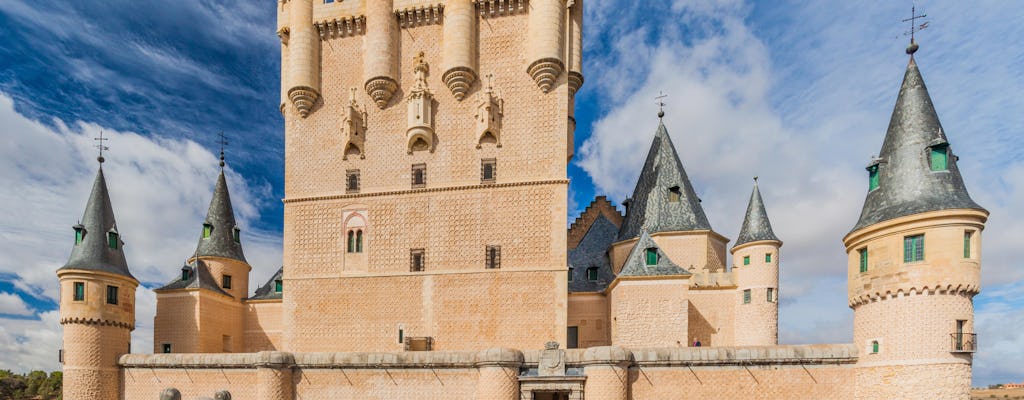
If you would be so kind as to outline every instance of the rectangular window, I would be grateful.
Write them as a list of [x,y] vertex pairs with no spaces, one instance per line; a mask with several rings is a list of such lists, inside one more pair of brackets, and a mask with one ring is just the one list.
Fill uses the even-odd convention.
[[275,293],[282,293],[283,289],[283,281],[281,280],[275,280]]
[[591,267],[587,269],[587,279],[590,281],[597,281],[598,279],[598,268],[596,267]]
[[750,263],[750,256],[744,256],[743,259],[743,265],[749,265]]
[[578,326],[568,326],[567,329],[567,348],[573,349],[578,347]]
[[229,275],[223,275],[222,278],[222,287],[225,289],[231,289],[232,283],[232,277]]
[[485,159],[481,160],[481,183],[494,183],[496,180],[496,159],[490,158],[492,159]]
[[413,164],[411,171],[411,188],[421,188],[425,187],[426,183],[426,164]]
[[573,277],[574,268],[568,268],[568,281],[570,281],[570,282],[574,280]]
[[77,245],[81,243],[84,238],[84,230],[82,229],[76,229],[75,232],[75,244]]
[[232,231],[232,237],[234,242],[236,243],[240,243],[240,230],[237,226]]
[[210,237],[212,233],[212,225],[208,224],[204,224],[203,227],[203,231],[202,236],[204,239]]
[[114,232],[108,232],[108,247],[112,249],[117,249],[118,247],[119,241],[118,234]]
[[767,288],[767,294],[766,299],[767,297],[767,302],[771,303],[775,301],[775,296],[774,289],[772,288]]
[[904,243],[904,262],[908,262],[923,261],[924,235],[905,236]]
[[944,145],[936,145],[931,148],[930,153],[930,162],[932,171],[943,171],[947,170],[948,146]]
[[172,349],[171,344],[167,343],[163,343],[165,344],[162,344],[162,353],[168,354],[172,352]]
[[869,191],[877,189],[879,187],[878,164],[870,166],[868,169],[869,173]]
[[501,247],[494,245],[487,245],[485,252],[485,258],[486,260],[485,265],[487,269],[495,269],[500,268],[501,254]]
[[749,304],[751,301],[751,289],[747,289],[743,291],[743,304]]
[[876,354],[879,353],[879,342],[877,341],[872,341],[872,353]]
[[360,187],[360,169],[351,169],[346,171],[346,193],[359,193]]
[[656,248],[650,248],[646,250],[646,265],[652,266],[657,265],[658,261],[658,256]]
[[670,188],[669,189],[669,202],[676,203],[680,202],[681,196],[681,191],[679,186],[674,186]]
[[420,248],[416,249],[410,249],[410,271],[415,272],[424,271],[425,265],[425,249]]
[[858,250],[859,256],[859,260],[860,272],[863,273],[868,271],[868,251],[866,247]]
[[73,297],[74,301],[84,301],[85,297],[85,287],[84,282],[73,282]]
[[770,253],[766,253],[765,256],[765,262],[767,263],[771,263],[772,261],[772,254]]
[[106,300],[107,304],[118,305],[118,287],[114,286],[109,286],[108,284],[107,289],[107,298]]
[[969,231],[964,231],[964,258],[971,258],[971,240],[973,232]]

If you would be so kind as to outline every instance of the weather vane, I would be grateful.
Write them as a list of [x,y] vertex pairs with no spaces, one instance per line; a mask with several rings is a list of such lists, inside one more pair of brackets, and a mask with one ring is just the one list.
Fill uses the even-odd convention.
[[902,22],[909,22],[911,28],[903,34],[906,36],[909,35],[911,39],[910,44],[907,49],[907,54],[912,54],[917,51],[918,47],[915,41],[915,32],[927,29],[929,22],[925,21],[918,25],[916,20],[924,18],[928,16],[924,14],[918,15],[916,13],[916,5],[912,5],[912,17],[902,20]]
[[225,157],[224,148],[228,144],[225,133],[221,130],[218,134],[219,138],[220,152],[220,160],[219,164],[222,169],[225,165]]
[[662,92],[664,91],[659,91],[659,96],[656,96],[657,103],[656,103],[659,107],[658,117],[661,118],[664,116],[664,112],[663,108],[665,104],[663,100],[663,99],[668,96]]
[[95,146],[99,151],[99,155],[97,158],[98,162],[102,164],[105,160],[103,156],[103,151],[110,149],[103,143],[109,139],[103,137],[104,132],[101,130],[99,137],[93,139],[98,142]]

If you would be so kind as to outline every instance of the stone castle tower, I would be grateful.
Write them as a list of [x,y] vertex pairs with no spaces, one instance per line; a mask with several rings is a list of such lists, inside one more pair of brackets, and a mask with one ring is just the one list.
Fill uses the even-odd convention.
[[561,0],[503,1],[450,0],[445,2],[379,0],[333,2],[291,0],[278,3],[278,30],[282,43],[281,110],[285,119],[286,160],[284,238],[283,346],[292,351],[400,351],[409,346],[438,350],[501,347],[541,348],[550,340],[566,343],[566,164],[573,151],[572,98],[582,82],[580,46],[582,2]]
[[96,176],[81,222],[74,226],[74,245],[68,262],[56,272],[60,283],[60,322],[63,327],[63,398],[70,400],[117,400],[121,398],[120,376],[117,358],[130,352],[130,333],[135,329],[135,291],[140,282],[129,272],[123,250],[123,242],[118,231],[103,171],[101,166]]
[[856,374],[857,398],[938,398],[967,397],[970,389],[972,356],[975,349],[973,298],[980,290],[980,237],[989,213],[970,198],[957,167],[957,159],[944,133],[913,54],[918,45],[912,43],[908,50],[911,55],[880,154],[868,164],[869,189],[859,221],[843,239],[848,255],[849,306],[854,310],[854,343],[860,350]]

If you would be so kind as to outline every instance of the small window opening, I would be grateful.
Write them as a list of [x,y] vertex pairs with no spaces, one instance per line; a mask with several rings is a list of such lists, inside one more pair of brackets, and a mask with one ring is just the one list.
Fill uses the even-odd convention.
[[355,245],[356,243],[355,252],[358,253],[362,253],[363,251],[363,231],[361,230],[357,230],[356,233],[356,240]]
[[971,258],[971,241],[973,233],[972,231],[964,231],[964,258],[966,259]]
[[932,171],[944,171],[948,170],[948,145],[944,144],[941,144],[930,147],[930,165]]
[[879,187],[878,164],[868,167],[869,175],[869,192],[876,189]]
[[84,227],[79,226],[75,226],[75,245],[77,245],[81,244],[84,239],[85,234],[85,230]]
[[222,278],[222,288],[227,289],[231,289],[232,285],[232,276],[230,275],[223,275]]
[[591,267],[587,269],[587,279],[590,281],[597,281],[598,279],[598,268],[596,267]]
[[766,253],[765,256],[765,262],[767,263],[771,263],[772,261],[772,254],[770,253]]
[[240,243],[240,228],[236,227],[234,227],[232,233],[232,237],[234,242],[236,243]]
[[190,270],[187,265],[182,268],[182,273],[181,277],[182,281],[186,281],[190,279]]
[[774,289],[772,288],[767,288],[766,297],[767,302],[771,303],[775,302],[775,296]]
[[501,246],[492,245],[486,246],[486,252],[485,256],[486,260],[486,269],[496,269],[500,268],[501,250]]
[[404,329],[403,327],[399,327],[398,332],[398,342],[399,344],[403,344],[404,342]]
[[282,293],[283,289],[283,281],[279,279],[274,281],[274,285],[275,283],[274,289],[275,293]]
[[162,346],[162,353],[168,354],[172,352],[172,349],[171,344],[167,343],[163,343]]
[[118,305],[118,287],[114,286],[109,286],[108,284],[107,289],[107,298],[106,300],[107,304]]
[[743,259],[743,265],[749,265],[750,263],[750,256],[744,256]]
[[208,223],[204,223],[203,226],[202,238],[206,239],[210,237],[212,233],[213,227],[212,225]]
[[567,343],[566,347],[570,349],[578,348],[578,326],[568,326],[567,329]]
[[904,238],[904,262],[908,262],[923,261],[923,253],[924,243],[923,241],[924,235],[915,235],[913,236],[908,236]]
[[749,304],[751,301],[751,289],[747,289],[743,291],[743,304]]
[[570,282],[574,280],[573,276],[574,268],[568,268],[568,281],[570,281]]
[[657,265],[658,261],[658,257],[657,248],[647,248],[646,251],[646,265],[650,266]]
[[360,170],[356,169],[346,170],[346,193],[359,193],[360,189]]
[[425,187],[426,183],[426,164],[414,164],[412,167],[412,188],[421,188]]
[[108,247],[112,249],[117,249],[119,244],[119,237],[118,233],[114,232],[108,232]]
[[417,272],[424,271],[425,267],[425,249],[420,248],[416,249],[410,249],[410,272]]
[[84,282],[73,282],[73,297],[74,301],[85,301],[85,287]]
[[859,260],[860,272],[863,273],[868,271],[868,251],[866,247],[858,250],[859,256]]
[[669,201],[674,203],[678,203],[680,201],[681,195],[680,187],[678,186],[674,186],[670,188],[669,189]]
[[879,353],[879,342],[876,340],[871,342],[871,350],[873,354],[875,354]]
[[355,251],[355,233],[352,229],[347,232],[347,240],[348,238],[346,251],[349,253],[354,253]]
[[481,162],[481,183],[494,183],[496,180],[496,159],[482,159]]

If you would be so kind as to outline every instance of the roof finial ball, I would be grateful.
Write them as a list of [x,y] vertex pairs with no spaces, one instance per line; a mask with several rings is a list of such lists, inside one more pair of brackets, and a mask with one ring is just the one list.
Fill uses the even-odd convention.
[[910,36],[910,43],[906,49],[906,53],[911,56],[919,49],[919,45],[915,42],[915,33],[928,27],[928,22],[924,22],[917,26],[916,20],[927,17],[927,15],[916,15],[916,5],[912,5],[912,17],[902,20],[902,22],[910,22],[910,29],[904,34]]
[[754,176],[753,179],[755,183],[756,184],[758,180],[759,177],[758,176]]
[[224,148],[228,143],[226,139],[226,136],[223,131],[218,133],[219,139],[220,150],[219,165],[222,170],[225,166],[225,157]]
[[659,91],[659,96],[656,97],[657,103],[656,103],[659,107],[658,115],[659,119],[663,118],[665,114],[663,108],[665,104],[663,100],[663,99],[668,96],[662,93],[664,92]]
[[104,137],[103,136],[105,132],[101,131],[98,137],[93,139],[98,143],[94,146],[99,150],[99,154],[96,160],[101,164],[105,162],[105,158],[103,156],[103,151],[110,149],[103,143],[109,139]]
[[915,42],[911,42],[906,49],[906,53],[909,55],[913,55],[919,48],[919,45]]

